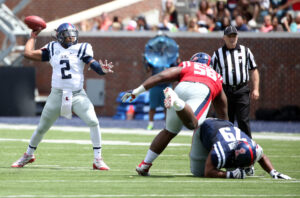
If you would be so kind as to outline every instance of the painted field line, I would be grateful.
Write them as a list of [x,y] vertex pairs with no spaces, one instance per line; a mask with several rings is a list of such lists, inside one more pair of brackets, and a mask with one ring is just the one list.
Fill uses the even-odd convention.
[[[211,179],[207,180],[202,178],[195,178],[192,180],[164,180],[152,178],[148,178],[154,181],[159,180],[159,183],[211,183],[244,183],[242,184],[249,183],[262,183],[266,184],[270,183],[274,184],[275,183],[289,184],[294,183],[300,183],[300,180],[277,180],[270,178],[261,178],[259,181],[255,180],[246,180],[248,179],[240,180],[231,180],[221,179],[217,180],[215,179]],[[51,183],[69,183],[73,181],[74,180],[2,180],[4,181],[0,181],[0,183]],[[104,180],[101,179],[97,180],[79,180],[75,182],[78,183],[129,183],[127,182],[134,183],[149,183],[149,180],[142,181],[142,180],[137,181],[135,180],[131,180],[129,181],[128,179],[124,180]]]
[[[139,142],[121,141],[111,141],[103,140],[102,143],[104,145],[117,145],[136,146],[150,146],[150,143],[152,142]],[[42,142],[45,143],[50,143],[69,144],[76,144],[87,145],[91,145],[91,141],[89,140],[67,140],[69,139],[59,140],[60,139],[55,140],[43,139]],[[29,143],[30,140],[28,139],[20,139],[4,138],[0,138],[0,141],[8,141],[21,142],[25,142]],[[190,146],[190,144],[175,143],[171,143],[167,146]]]
[[87,195],[63,195],[59,194],[59,196],[57,195],[14,195],[0,196],[0,198],[33,198],[37,197],[46,198],[60,197],[65,198],[72,198],[70,197],[79,198],[84,198],[105,197],[300,197],[300,194],[274,194],[270,195],[264,194],[255,194],[251,195],[249,194],[245,195],[221,194],[202,194],[204,195],[198,194],[121,194],[107,195],[103,194]]
[[[272,140],[293,141],[300,141],[300,136],[290,133],[274,133],[270,132],[264,133],[255,133],[254,131],[253,135],[253,139],[263,139]],[[101,128],[101,132],[103,133],[110,134],[120,134],[147,135],[151,135],[153,136],[157,134],[160,130],[154,130],[150,131],[145,129],[134,129],[114,128]],[[87,127],[83,127],[61,126],[54,126],[49,130],[55,130],[65,132],[84,132],[89,133],[89,128]],[[20,125],[4,124],[0,124],[0,129],[22,130],[35,130],[37,126],[35,125]],[[192,136],[193,131],[184,130],[182,131],[181,131],[179,135],[184,136]]]

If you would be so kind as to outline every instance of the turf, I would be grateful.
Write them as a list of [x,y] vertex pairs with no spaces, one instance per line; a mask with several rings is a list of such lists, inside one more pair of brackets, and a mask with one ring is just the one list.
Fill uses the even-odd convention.
[[[41,143],[36,152],[37,161],[22,168],[10,168],[11,164],[19,158],[26,150],[28,143],[19,139],[30,139],[32,130],[16,130],[0,129],[0,143],[1,147],[0,154],[1,158],[0,165],[0,198],[5,197],[300,197],[300,141],[293,141],[260,139],[256,141],[263,146],[265,154],[270,158],[277,170],[292,177],[292,181],[274,180],[256,164],[256,177],[249,177],[243,180],[231,179],[213,179],[192,177],[189,168],[189,146],[169,146],[155,162],[151,170],[151,177],[141,177],[136,174],[135,167],[144,157],[154,135],[136,134],[119,134],[103,133],[101,138],[105,141],[129,141],[128,145],[122,144],[118,145],[103,144],[103,156],[111,171],[98,171],[92,170],[92,164],[93,154],[91,145],[87,144],[63,143]],[[51,130],[45,135],[44,139],[58,140],[89,140],[89,134],[85,132],[67,132]],[[171,143],[191,144],[191,137],[179,135]],[[149,143],[146,145],[133,146],[129,143]],[[8,141],[4,139],[18,139]]]

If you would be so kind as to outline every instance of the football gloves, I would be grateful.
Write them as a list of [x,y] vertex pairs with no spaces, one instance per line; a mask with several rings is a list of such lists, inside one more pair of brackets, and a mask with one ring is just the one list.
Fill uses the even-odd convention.
[[131,91],[127,91],[122,97],[121,99],[123,103],[127,101],[127,99],[131,98],[130,99],[129,102],[131,102],[139,95],[145,91],[146,91],[146,90],[143,85],[140,85],[139,87]]
[[127,99],[130,98],[129,102],[132,102],[136,97],[137,96],[132,93],[134,91],[131,90],[129,91],[128,91],[123,95],[121,99],[123,103],[126,102]]
[[270,175],[271,175],[273,179],[282,179],[289,180],[292,178],[288,176],[276,171],[276,170],[273,169],[270,173]]
[[243,179],[245,178],[245,171],[243,169],[239,168],[236,169],[232,171],[227,171],[226,176],[226,178]]
[[255,170],[253,165],[252,165],[249,167],[245,168],[245,172],[247,176],[254,176],[255,174]]
[[115,66],[111,63],[113,62],[107,63],[107,61],[106,59],[104,64],[101,59],[100,61],[99,59],[99,62],[101,66],[102,71],[105,73],[113,73],[113,72],[112,68]]

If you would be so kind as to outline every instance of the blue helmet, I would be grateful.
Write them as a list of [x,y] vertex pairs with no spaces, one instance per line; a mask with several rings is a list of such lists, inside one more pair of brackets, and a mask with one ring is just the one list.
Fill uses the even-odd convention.
[[238,167],[242,168],[244,167],[248,167],[255,163],[256,157],[256,147],[249,143],[245,141],[238,141],[237,146],[235,150],[235,163]]
[[207,54],[202,52],[200,52],[195,54],[191,57],[190,61],[192,62],[196,62],[205,64],[209,66],[210,65],[211,59],[210,55]]
[[[62,23],[56,30],[57,34],[56,35],[58,41],[63,47],[67,48],[71,46],[72,45],[77,44],[78,40],[78,31],[74,25],[69,23]],[[75,37],[75,40],[71,42],[67,42],[66,39],[68,37]]]

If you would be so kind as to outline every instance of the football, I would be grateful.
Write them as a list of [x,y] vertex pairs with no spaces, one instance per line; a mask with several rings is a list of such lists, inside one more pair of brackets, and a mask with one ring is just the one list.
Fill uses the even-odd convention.
[[27,16],[24,20],[25,24],[31,29],[34,30],[39,30],[39,29],[41,30],[46,28],[46,23],[41,17],[37,16]]

